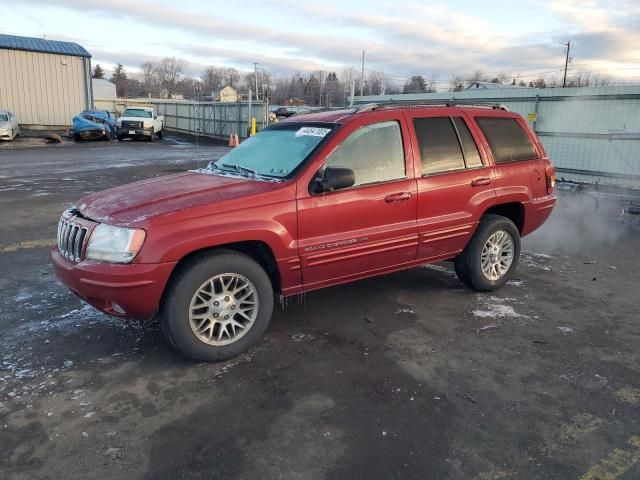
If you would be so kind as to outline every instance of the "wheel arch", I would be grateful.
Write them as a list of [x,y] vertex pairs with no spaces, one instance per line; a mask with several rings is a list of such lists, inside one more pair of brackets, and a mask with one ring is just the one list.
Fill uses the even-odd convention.
[[264,269],[272,283],[274,292],[281,293],[281,275],[273,252],[271,248],[266,242],[258,240],[250,240],[248,241],[241,241],[204,247],[190,252],[180,258],[174,267],[163,292],[163,298],[168,285],[171,283],[174,277],[181,267],[187,262],[202,256],[224,250],[231,250],[245,255],[251,258],[255,261]]
[[514,223],[520,234],[522,234],[525,223],[525,209],[523,203],[519,202],[506,202],[508,203],[503,203],[489,207],[483,214],[483,216],[489,214],[499,215],[508,218]]

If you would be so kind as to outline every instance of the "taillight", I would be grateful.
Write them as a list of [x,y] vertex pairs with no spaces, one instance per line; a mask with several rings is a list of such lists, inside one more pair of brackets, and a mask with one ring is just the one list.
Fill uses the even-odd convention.
[[545,168],[546,177],[547,194],[552,194],[554,190],[556,178],[555,174],[555,170],[553,166],[549,165]]

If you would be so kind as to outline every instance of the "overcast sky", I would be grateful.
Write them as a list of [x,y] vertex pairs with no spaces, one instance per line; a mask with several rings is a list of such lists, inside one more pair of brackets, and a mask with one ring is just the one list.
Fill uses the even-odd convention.
[[56,0],[55,5],[49,0],[20,0],[4,3],[0,33],[76,41],[92,52],[93,62],[109,67],[119,61],[130,71],[138,69],[143,60],[171,56],[182,57],[190,63],[189,73],[197,75],[204,65],[212,64],[250,70],[256,61],[273,74],[295,71],[359,69],[362,50],[366,50],[366,68],[384,72],[400,83],[408,76],[416,74],[448,82],[454,74],[463,75],[479,69],[488,74],[534,75],[539,72],[559,71],[564,63],[564,42],[572,40],[573,71],[589,71],[608,74],[629,81],[640,80],[640,0],[538,0],[498,1],[451,0],[446,2],[357,0],[353,1],[253,0],[232,1],[162,0]]

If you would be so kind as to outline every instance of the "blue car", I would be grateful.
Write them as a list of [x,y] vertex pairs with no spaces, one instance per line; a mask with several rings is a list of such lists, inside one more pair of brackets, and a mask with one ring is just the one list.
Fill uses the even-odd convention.
[[75,141],[98,139],[111,140],[112,136],[115,132],[115,118],[109,111],[95,110],[88,110],[82,112],[73,118],[73,137]]

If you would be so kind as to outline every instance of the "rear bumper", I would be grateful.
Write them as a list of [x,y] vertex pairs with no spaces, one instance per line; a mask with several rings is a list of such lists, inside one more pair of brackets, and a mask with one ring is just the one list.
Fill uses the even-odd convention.
[[524,221],[522,236],[528,235],[540,227],[549,217],[557,201],[557,196],[553,194],[533,200],[532,201],[525,203]]
[[56,275],[68,288],[88,303],[104,313],[121,317],[144,320],[152,318],[158,310],[162,294],[176,262],[156,264],[111,264],[85,260],[77,263],[68,260],[61,255],[55,246],[51,253],[52,262]]

